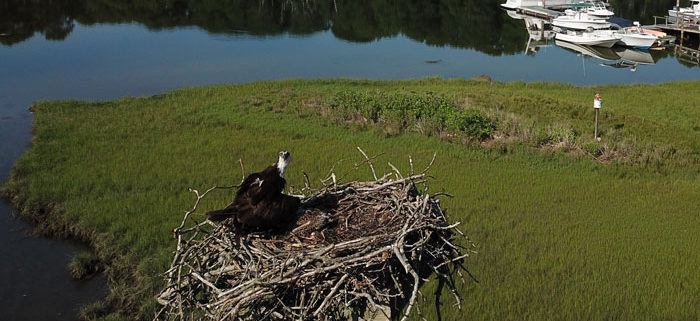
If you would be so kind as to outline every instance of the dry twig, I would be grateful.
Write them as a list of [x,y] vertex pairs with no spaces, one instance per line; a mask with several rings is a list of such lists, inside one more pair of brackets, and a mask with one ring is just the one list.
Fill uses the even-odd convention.
[[[194,189],[197,198],[193,209],[187,212],[182,224],[174,230],[178,242],[172,266],[165,274],[167,286],[156,299],[163,306],[156,315],[155,320],[308,320],[348,320],[378,306],[389,306],[396,315],[405,308],[400,320],[404,320],[413,312],[421,283],[434,272],[448,286],[460,306],[461,300],[453,280],[469,253],[469,242],[457,228],[458,223],[449,225],[438,200],[418,188],[427,178],[426,173],[435,160],[435,155],[427,168],[419,174],[413,174],[413,162],[410,158],[411,174],[404,178],[395,166],[390,165],[397,179],[390,181],[391,173],[378,179],[368,156],[359,148],[376,179],[370,182],[354,182],[339,184],[332,169],[329,175],[334,182],[304,197],[296,226],[289,232],[281,234],[266,232],[239,234],[226,223],[219,225],[202,222],[184,230],[185,223],[205,195],[217,187],[211,188],[201,195]],[[463,239],[462,245],[456,243],[458,236]],[[305,190],[310,189],[307,177]]]

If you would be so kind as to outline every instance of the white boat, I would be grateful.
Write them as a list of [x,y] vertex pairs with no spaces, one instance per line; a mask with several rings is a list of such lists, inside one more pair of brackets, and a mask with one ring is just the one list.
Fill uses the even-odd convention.
[[691,4],[690,7],[679,7],[678,4],[672,9],[668,10],[669,16],[675,18],[682,17],[686,19],[695,20],[696,23],[700,18],[700,0],[691,0]]
[[646,33],[639,27],[639,23],[636,21],[634,27],[623,28],[615,24],[612,25],[612,30],[594,30],[595,33],[617,37],[619,40],[618,44],[628,47],[640,49],[649,49],[657,42],[658,36]]
[[601,47],[610,48],[617,43],[620,39],[616,36],[612,34],[608,33],[604,33],[591,31],[568,31],[566,32],[560,32],[555,35],[555,39],[569,42],[580,45],[593,46],[597,46]]
[[611,24],[605,19],[591,16],[584,12],[567,9],[565,15],[557,17],[552,20],[552,25],[562,28],[581,30],[585,30],[590,28],[595,29],[605,29],[610,28]]
[[648,49],[652,47],[657,41],[659,37],[653,34],[646,33],[638,26],[625,28],[618,31],[621,37],[620,41],[622,45],[629,47],[641,49]]
[[583,11],[587,13],[589,16],[601,18],[608,19],[614,16],[614,12],[608,9],[604,3],[600,1],[590,1],[586,3],[591,5],[584,7]]
[[501,6],[507,9],[514,9],[524,7],[546,7],[561,6],[570,4],[575,3],[575,0],[507,0],[506,3],[501,4]]

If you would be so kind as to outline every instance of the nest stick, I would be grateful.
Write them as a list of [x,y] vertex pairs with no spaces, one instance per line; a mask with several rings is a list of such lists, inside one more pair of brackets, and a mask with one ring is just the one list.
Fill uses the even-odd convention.
[[393,173],[378,177],[371,159],[359,148],[372,172],[374,181],[341,183],[332,169],[328,177],[334,180],[317,190],[312,190],[307,177],[305,189],[309,194],[303,198],[297,223],[286,233],[273,233],[269,231],[243,232],[230,228],[226,220],[220,225],[194,221],[192,217],[204,197],[216,189],[236,187],[212,187],[201,193],[191,190],[197,196],[192,209],[186,212],[180,225],[174,230],[177,244],[171,266],[164,274],[166,285],[156,299],[161,306],[153,320],[253,320],[257,321],[315,319],[334,321],[347,320],[353,315],[362,315],[371,310],[386,312],[382,307],[391,306],[404,311],[401,315],[393,317],[404,320],[415,313],[421,314],[416,304],[421,285],[432,272],[450,289],[459,307],[461,299],[452,274],[465,270],[464,261],[472,252],[469,241],[457,228],[460,222],[448,223],[437,199],[418,187],[428,179],[426,173],[435,161],[435,155],[423,172],[414,175],[411,158],[411,174],[404,177],[396,167],[390,164]]

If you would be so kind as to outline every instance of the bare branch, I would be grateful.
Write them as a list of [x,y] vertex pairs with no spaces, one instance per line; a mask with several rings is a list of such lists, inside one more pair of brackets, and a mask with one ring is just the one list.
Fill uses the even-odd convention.
[[[435,161],[436,155],[423,172],[414,175],[413,162],[410,157],[411,175],[404,177],[394,165],[388,164],[394,172],[378,177],[370,157],[359,148],[372,172],[375,181],[342,183],[332,167],[327,178],[322,180],[324,187],[315,191],[310,187],[308,175],[304,172],[305,186],[297,223],[286,232],[250,231],[193,219],[203,198],[215,189],[234,188],[238,186],[213,186],[202,193],[191,188],[197,199],[174,232],[177,243],[171,267],[164,273],[166,285],[156,300],[161,306],[153,320],[309,320],[313,319],[333,321],[346,320],[352,315],[362,315],[369,308],[385,314],[387,306],[404,307],[399,319],[404,320],[415,313],[422,317],[417,301],[421,284],[433,273],[449,288],[459,307],[461,299],[454,281],[454,273],[463,281],[461,269],[476,281],[463,264],[473,251],[471,242],[458,230],[459,222],[449,223],[436,197],[446,193],[427,194],[428,171]],[[240,159],[241,171],[246,172]]]
[[371,170],[375,181],[378,180],[374,167],[370,159],[364,151],[358,146],[357,148],[360,152],[365,158]]

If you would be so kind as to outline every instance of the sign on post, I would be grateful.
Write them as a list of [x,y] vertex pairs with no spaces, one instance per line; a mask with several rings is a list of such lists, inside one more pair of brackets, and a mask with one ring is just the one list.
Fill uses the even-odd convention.
[[598,140],[598,127],[599,111],[602,106],[602,101],[601,97],[599,93],[596,93],[595,97],[594,98],[595,120],[594,137],[594,138]]

